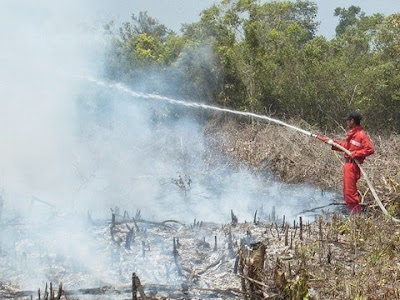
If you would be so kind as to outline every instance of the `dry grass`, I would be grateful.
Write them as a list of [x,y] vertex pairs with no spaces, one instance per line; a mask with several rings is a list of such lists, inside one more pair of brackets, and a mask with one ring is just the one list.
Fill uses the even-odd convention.
[[311,239],[307,240],[302,249],[309,281],[310,287],[314,289],[316,298],[323,299],[364,299],[400,299],[400,277],[399,270],[400,262],[398,254],[400,250],[400,230],[393,227],[393,223],[386,218],[372,216],[368,217],[357,215],[337,221],[333,220],[323,225],[324,231],[322,239],[316,242]]
[[[393,226],[392,222],[381,215],[377,216],[356,215],[349,217],[342,217],[335,215],[331,220],[326,222],[321,219],[317,222],[304,226],[303,240],[299,239],[299,228],[292,247],[284,245],[284,239],[266,234],[261,238],[267,245],[268,264],[272,267],[265,269],[264,284],[270,288],[269,292],[279,290],[284,299],[382,299],[400,299],[400,260],[399,256],[400,248],[400,228]],[[294,228],[290,228],[289,235],[293,237]]]
[[[278,289],[285,299],[400,299],[400,227],[388,219],[375,207],[372,196],[365,181],[361,179],[358,186],[369,207],[366,214],[345,217],[336,216],[331,220],[313,224],[305,239],[297,242],[295,249],[291,250],[293,258],[282,263],[282,255],[270,256],[270,261],[276,261],[274,272],[278,272],[278,277],[271,272],[265,274],[264,283],[274,289]],[[325,189],[329,189],[340,192],[342,187],[342,153],[331,151],[330,147],[314,139],[283,127],[272,124],[240,124],[234,121],[219,123],[211,123],[207,129],[210,139],[210,144],[221,151],[251,165],[255,169],[261,170],[269,168],[284,181],[293,183],[308,182]],[[376,153],[365,161],[363,166],[383,203],[391,214],[398,217],[400,213],[400,139],[398,135],[383,136],[371,134]],[[303,122],[288,122],[295,125],[318,134],[322,134]],[[270,247],[281,247],[284,241],[268,239]],[[340,139],[344,137],[344,132],[340,134],[323,134]]]
[[[231,121],[220,124],[212,122],[207,129],[211,146],[241,161],[248,163],[256,170],[271,169],[281,180],[291,183],[298,183],[303,182],[310,183],[321,188],[341,192],[342,186],[342,179],[343,153],[331,150],[329,146],[315,139],[284,127],[273,124],[265,124],[250,125]],[[374,155],[367,158],[363,165],[379,197],[391,214],[400,215],[400,136],[394,135],[388,136],[370,135],[376,150]],[[365,196],[365,202],[374,207],[373,199],[365,180],[361,178],[358,185],[361,194]],[[290,123],[318,134],[327,135],[314,129],[309,125],[299,121]],[[328,136],[340,139],[344,138],[344,134],[332,134]]]

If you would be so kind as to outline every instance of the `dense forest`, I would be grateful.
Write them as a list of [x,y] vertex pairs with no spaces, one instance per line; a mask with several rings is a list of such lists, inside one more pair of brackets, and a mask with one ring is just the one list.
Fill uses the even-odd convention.
[[338,23],[335,36],[330,40],[316,34],[319,25],[316,19],[318,7],[311,1],[274,1],[261,4],[256,0],[224,0],[202,12],[198,22],[182,25],[181,33],[174,32],[143,11],[120,26],[111,22],[104,27],[112,43],[107,54],[106,71],[108,78],[141,87],[146,92],[155,92],[170,96],[236,109],[286,118],[299,118],[324,130],[334,130],[349,111],[358,110],[363,114],[369,131],[382,132],[400,132],[400,13],[387,16],[381,14],[367,15],[359,7],[337,8],[332,13],[337,17]]

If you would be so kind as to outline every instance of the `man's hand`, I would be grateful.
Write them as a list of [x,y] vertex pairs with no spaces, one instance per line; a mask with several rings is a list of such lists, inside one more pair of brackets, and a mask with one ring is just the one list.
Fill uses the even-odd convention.
[[330,144],[328,145],[333,145],[334,141],[331,139],[327,137],[317,136],[317,139],[324,142],[325,143]]

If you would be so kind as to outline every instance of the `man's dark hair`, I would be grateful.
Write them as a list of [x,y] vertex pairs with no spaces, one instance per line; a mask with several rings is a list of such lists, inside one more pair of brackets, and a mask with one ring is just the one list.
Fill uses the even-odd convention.
[[346,120],[354,120],[354,122],[356,125],[360,125],[361,119],[362,121],[362,117],[359,113],[355,112],[351,112],[346,118]]

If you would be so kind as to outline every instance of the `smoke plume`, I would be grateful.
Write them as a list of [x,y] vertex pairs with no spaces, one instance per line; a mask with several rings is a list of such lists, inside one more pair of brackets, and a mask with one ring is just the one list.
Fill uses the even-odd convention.
[[[102,31],[102,26],[115,8],[109,1],[15,1],[7,0],[2,2],[0,34],[3,41],[0,47],[0,77],[1,89],[0,134],[2,141],[0,151],[0,187],[2,191],[3,206],[0,221],[5,224],[15,220],[22,223],[23,230],[14,231],[10,226],[0,234],[0,250],[13,255],[4,256],[0,262],[8,270],[0,273],[0,280],[12,278],[24,288],[37,288],[38,280],[47,280],[56,270],[58,260],[69,261],[65,274],[102,274],[102,281],[114,282],[116,270],[109,270],[109,258],[96,250],[96,242],[89,232],[85,220],[88,210],[94,218],[110,218],[110,207],[115,211],[116,206],[132,214],[139,209],[145,218],[156,220],[172,218],[189,223],[195,218],[203,221],[225,222],[229,220],[231,208],[238,216],[240,221],[251,220],[255,210],[268,212],[275,205],[277,214],[293,215],[295,206],[301,208],[303,203],[326,201],[330,196],[306,186],[287,186],[275,180],[272,175],[260,177],[255,175],[245,166],[235,166],[226,158],[208,148],[202,124],[198,122],[200,113],[163,103],[134,98],[122,91],[99,86],[82,79],[88,75],[102,77],[107,40]],[[146,71],[142,72],[141,86],[130,87],[143,90],[146,85]],[[40,268],[45,256],[53,267]],[[84,284],[93,285],[98,283],[95,276]],[[73,278],[68,278],[70,285],[80,286]],[[207,46],[198,51],[209,51]],[[203,58],[212,53],[201,53]],[[15,275],[25,269],[22,276]],[[167,84],[165,78],[159,84]],[[163,90],[175,90],[171,86]],[[168,82],[172,86],[180,83]]]

